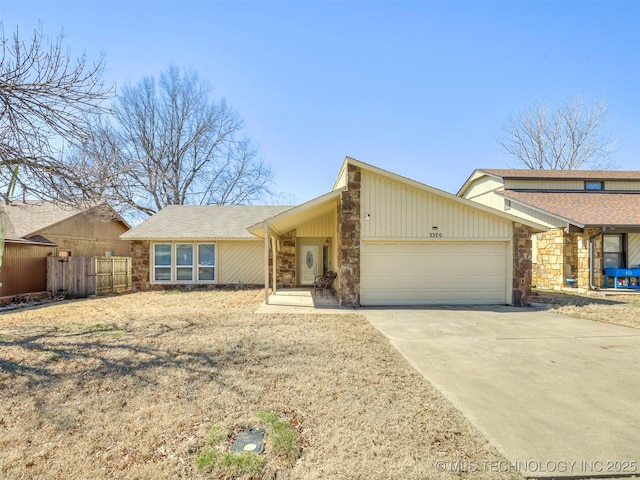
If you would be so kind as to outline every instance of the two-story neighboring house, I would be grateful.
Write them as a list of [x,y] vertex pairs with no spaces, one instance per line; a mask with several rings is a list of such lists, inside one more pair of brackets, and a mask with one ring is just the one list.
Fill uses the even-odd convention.
[[533,285],[541,288],[560,289],[567,287],[576,287],[582,290],[604,288],[638,288],[640,277],[640,171],[537,170],[521,169],[476,169],[458,192],[459,196],[546,226],[549,230],[532,236],[532,267]]

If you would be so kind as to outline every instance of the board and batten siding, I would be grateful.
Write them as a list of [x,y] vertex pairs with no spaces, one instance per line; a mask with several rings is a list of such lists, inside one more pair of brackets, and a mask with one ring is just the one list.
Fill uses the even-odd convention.
[[115,220],[104,221],[89,215],[80,214],[38,232],[38,234],[57,244],[59,250],[70,250],[73,256],[104,256],[108,250],[115,256],[129,256],[131,247],[129,241],[118,238],[128,230],[123,224]]
[[299,227],[296,228],[296,237],[315,237],[330,238],[334,237],[337,231],[337,213],[328,214]]
[[40,292],[46,291],[47,283],[47,257],[55,254],[56,248],[52,246],[45,246],[18,244],[6,242],[2,258],[2,268],[0,272],[0,297]]
[[504,209],[505,203],[503,197],[496,196],[494,192],[503,190],[503,184],[494,178],[486,176],[482,176],[474,181],[464,193],[464,198],[500,210]]
[[217,255],[217,266],[218,272],[216,277],[219,284],[264,284],[264,242],[259,240],[249,240],[227,241],[216,241],[218,250]]
[[628,245],[628,267],[635,267],[640,265],[640,233],[629,233],[627,241]]
[[605,183],[605,191],[640,191],[640,181],[614,181],[606,180]]
[[505,211],[510,214],[535,223],[541,224],[549,228],[565,227],[567,223],[562,221],[556,217],[543,213],[526,206],[512,202],[510,208],[506,209]]
[[505,198],[496,194],[496,192],[503,191],[502,183],[490,177],[481,177],[472,183],[462,197],[470,200],[530,221],[542,224],[550,228],[560,227],[566,225],[566,222],[562,222],[556,218],[549,215],[538,212],[528,207],[512,202],[507,202]]
[[560,190],[565,191],[569,190],[582,191],[586,190],[584,180],[555,180],[517,179],[505,179],[505,188],[512,190],[542,190],[549,191]]
[[[530,179],[526,180],[522,179],[505,179],[505,188],[515,190],[522,189],[520,190],[571,191],[585,191],[585,180],[536,180]],[[640,182],[636,181],[604,180],[604,187],[605,191],[640,191]]]
[[367,171],[362,171],[361,212],[362,219],[361,230],[361,240],[382,240],[387,239],[410,240],[511,240],[512,226],[510,221],[495,216],[458,203],[448,199]]

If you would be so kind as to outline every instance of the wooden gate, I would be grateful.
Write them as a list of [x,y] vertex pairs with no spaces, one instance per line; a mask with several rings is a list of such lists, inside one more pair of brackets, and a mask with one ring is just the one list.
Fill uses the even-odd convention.
[[116,293],[130,292],[132,288],[131,281],[131,257],[55,257],[48,257],[47,272],[47,289],[55,295],[62,294],[71,297],[85,297],[91,295],[102,295]]

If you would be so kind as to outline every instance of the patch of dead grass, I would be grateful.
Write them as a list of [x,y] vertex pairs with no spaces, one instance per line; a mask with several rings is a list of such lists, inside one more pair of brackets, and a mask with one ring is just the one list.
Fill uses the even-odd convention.
[[546,304],[551,311],[569,316],[640,329],[640,293],[625,294],[615,293],[617,294],[596,293],[584,294],[543,291],[538,291],[533,301]]
[[[261,478],[319,479],[386,478],[420,479],[461,477],[457,472],[437,471],[436,460],[494,462],[504,460],[447,400],[415,372],[378,332],[359,315],[254,315],[261,298],[260,291],[234,292],[216,291],[175,294],[145,293],[73,302],[0,315],[0,477],[8,479],[100,478],[210,478],[210,474],[199,470],[194,463],[215,424],[231,429],[251,426],[257,412],[274,412],[299,432],[303,451],[293,466],[266,460]],[[477,471],[464,474],[464,478],[521,478],[515,474]]]

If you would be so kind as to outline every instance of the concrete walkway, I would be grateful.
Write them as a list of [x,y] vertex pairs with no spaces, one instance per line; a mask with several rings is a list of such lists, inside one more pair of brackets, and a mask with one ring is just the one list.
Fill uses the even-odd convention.
[[528,309],[501,307],[448,307],[450,308],[359,309],[374,327],[381,331],[409,362],[451,401],[503,454],[511,463],[510,467],[528,478],[552,478],[559,476],[578,478],[631,478],[633,473],[640,476],[640,330],[611,325]]

